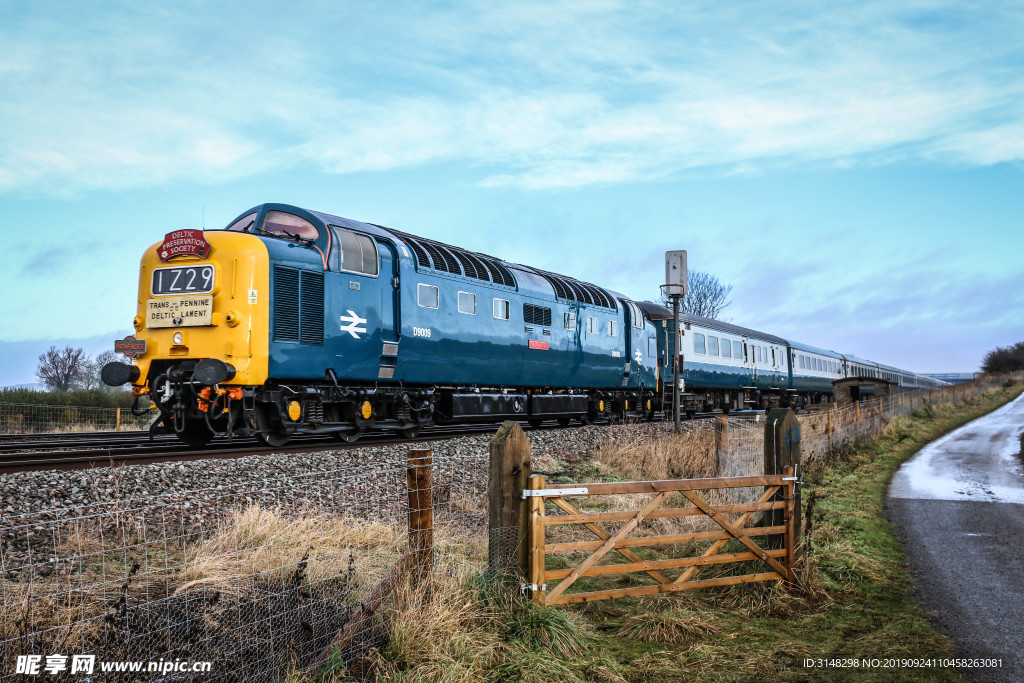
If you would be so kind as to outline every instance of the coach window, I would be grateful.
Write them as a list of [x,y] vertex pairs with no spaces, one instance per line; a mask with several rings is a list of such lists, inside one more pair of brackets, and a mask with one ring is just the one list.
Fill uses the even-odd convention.
[[493,316],[495,319],[508,320],[510,313],[510,305],[508,300],[506,300],[495,298],[493,301]]
[[[378,258],[377,249],[373,239],[367,235],[354,232],[334,227],[333,229],[338,241],[338,246],[336,250],[340,249],[341,255],[340,270],[375,276],[378,274]],[[338,266],[336,258],[333,262],[334,267]]]
[[571,330],[575,330],[577,322],[577,314],[573,312],[565,312],[563,315],[563,323],[564,329]]
[[717,356],[719,355],[719,341],[718,337],[714,336],[708,336],[707,340],[708,344],[708,355]]
[[702,354],[706,354],[705,337],[703,334],[695,333],[694,336],[694,347],[695,353]]
[[472,315],[476,315],[476,294],[460,291],[458,293],[458,309],[460,313]]
[[759,363],[763,362],[762,361],[762,347],[759,346],[755,347],[756,351],[756,361]]
[[737,359],[741,359],[743,355],[742,352],[742,347],[741,343],[737,341],[732,342],[733,357]]
[[437,309],[439,302],[438,287],[420,283],[418,286],[418,306],[426,308]]
[[226,228],[225,230],[230,231],[245,232],[254,223],[257,216],[257,212],[252,212],[239,219]]
[[295,215],[279,211],[270,211],[266,215],[260,228],[260,232],[283,237],[297,237],[307,240],[316,240],[319,236],[319,230],[310,222]]
[[721,339],[721,356],[727,358],[732,358],[731,349],[731,345],[730,341],[726,339]]

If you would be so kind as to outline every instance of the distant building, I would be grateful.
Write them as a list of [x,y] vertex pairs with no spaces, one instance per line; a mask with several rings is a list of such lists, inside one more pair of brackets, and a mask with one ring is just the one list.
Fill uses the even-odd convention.
[[969,372],[967,373],[924,373],[924,376],[949,383],[954,384],[970,381],[983,374],[979,372]]

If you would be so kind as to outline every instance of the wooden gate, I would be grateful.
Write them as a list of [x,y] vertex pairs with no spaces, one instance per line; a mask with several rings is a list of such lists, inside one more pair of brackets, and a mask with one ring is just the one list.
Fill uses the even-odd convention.
[[[523,495],[529,502],[529,580],[534,600],[541,606],[663,593],[781,579],[795,583],[794,564],[796,479],[793,466],[787,466],[781,475],[703,479],[578,484],[573,486],[546,487],[544,476],[533,476]],[[715,522],[716,531],[635,537],[629,536],[644,520],[704,516]],[[605,512],[583,512],[569,501],[571,497],[653,493],[655,497],[637,510]],[[582,577],[642,573],[657,581],[652,585],[568,593],[568,589]],[[698,555],[665,559],[645,559],[635,551],[642,548],[682,546],[708,541],[713,542]],[[723,576],[700,580],[697,576],[706,566],[759,561],[767,565],[768,571]],[[754,503],[711,504],[701,492],[747,488],[765,489]],[[564,525],[581,525],[598,540],[557,543],[546,543],[546,528]],[[547,557],[572,553],[590,553],[576,567],[546,570]],[[673,492],[679,492],[688,504],[683,507],[661,507]],[[738,552],[720,553],[733,540],[742,545]],[[545,501],[552,503],[561,514],[547,514]],[[758,513],[762,513],[760,526],[746,526]],[[622,523],[615,531],[604,529],[604,523]],[[615,555],[625,558],[625,562],[607,563]],[[683,570],[673,578],[664,573]],[[754,539],[766,541],[761,546]]]

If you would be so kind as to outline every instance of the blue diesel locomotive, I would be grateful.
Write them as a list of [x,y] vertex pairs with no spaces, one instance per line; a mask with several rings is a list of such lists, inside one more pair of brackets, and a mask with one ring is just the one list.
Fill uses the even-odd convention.
[[136,396],[149,396],[161,413],[154,429],[172,430],[193,447],[205,444],[214,434],[253,435],[269,445],[282,445],[296,433],[332,434],[349,442],[371,427],[412,437],[427,425],[506,419],[576,421],[654,416],[658,382],[656,328],[633,301],[620,294],[589,283],[375,225],[281,204],[263,204],[245,212],[222,231],[175,231],[146,251],[141,261],[135,336],[122,342],[134,355],[134,365],[112,363],[104,368],[104,381],[113,386],[131,382]]

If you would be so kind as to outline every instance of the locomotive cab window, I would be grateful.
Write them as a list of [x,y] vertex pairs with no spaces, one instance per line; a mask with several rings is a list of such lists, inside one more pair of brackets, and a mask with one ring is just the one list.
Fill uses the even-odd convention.
[[305,240],[316,240],[319,236],[319,230],[310,222],[298,216],[280,211],[271,211],[266,214],[259,230],[265,234],[286,237],[298,237]]
[[[374,276],[378,275],[378,254],[375,242],[370,236],[332,226],[337,241],[332,266],[337,269]],[[338,256],[340,250],[340,265]]]
[[472,315],[476,315],[476,295],[473,293],[458,291],[458,309],[460,313]]
[[226,231],[230,231],[245,232],[249,227],[253,225],[257,216],[257,212],[252,212],[244,216],[225,228]]
[[495,298],[493,301],[493,316],[495,319],[508,320],[510,313],[510,305],[508,300]]
[[426,308],[437,309],[439,304],[438,287],[420,283],[418,286],[418,306]]
[[695,333],[694,336],[694,347],[695,353],[702,354],[706,354],[706,348],[705,337],[703,334]]

